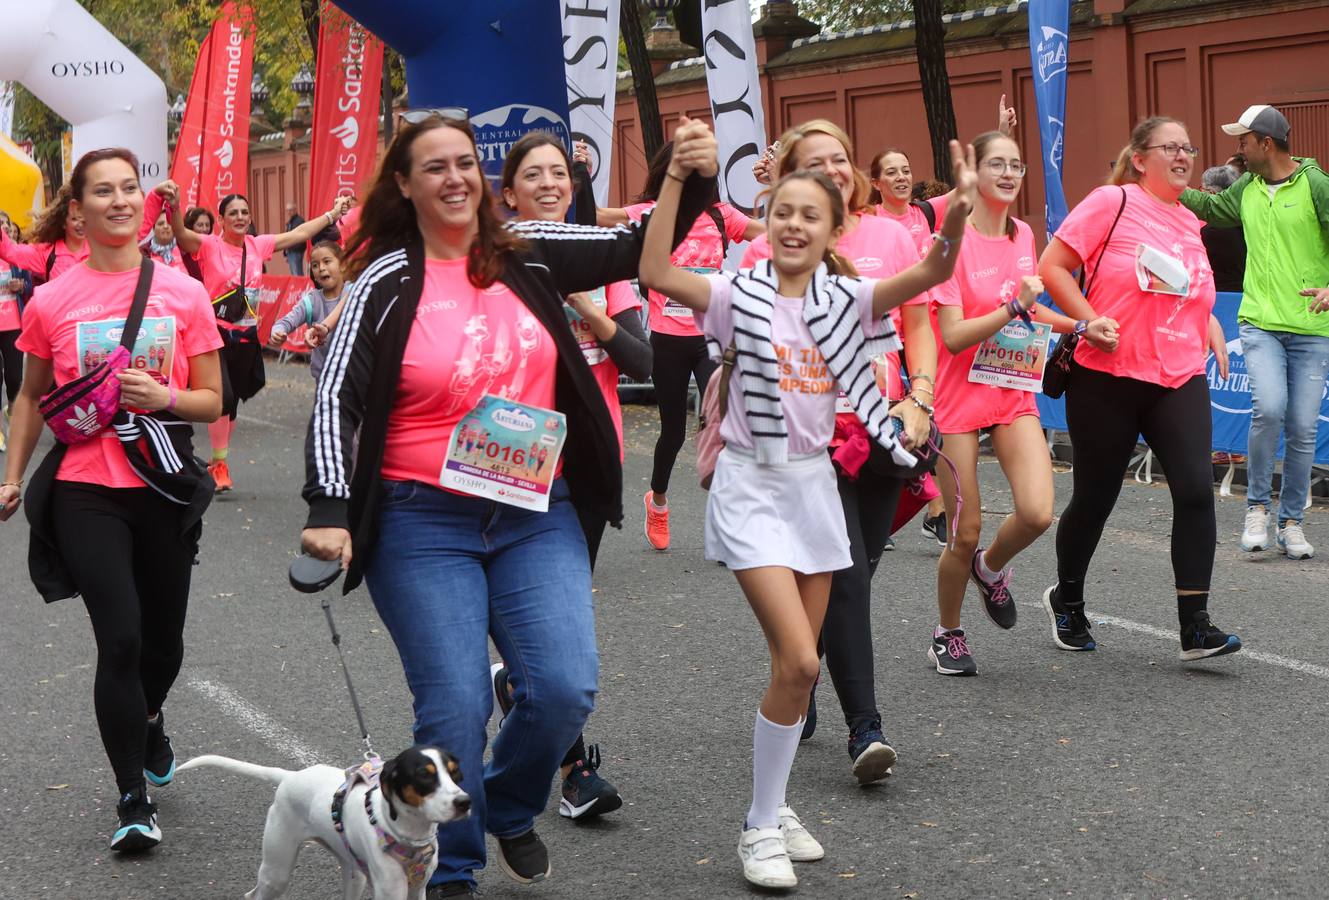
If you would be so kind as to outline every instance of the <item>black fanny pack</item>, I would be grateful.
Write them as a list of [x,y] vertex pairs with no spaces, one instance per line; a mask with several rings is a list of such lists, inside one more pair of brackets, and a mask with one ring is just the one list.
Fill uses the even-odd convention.
[[216,298],[212,300],[216,319],[233,324],[243,319],[250,310],[246,290],[247,245],[242,245],[242,256],[239,282],[237,286]]

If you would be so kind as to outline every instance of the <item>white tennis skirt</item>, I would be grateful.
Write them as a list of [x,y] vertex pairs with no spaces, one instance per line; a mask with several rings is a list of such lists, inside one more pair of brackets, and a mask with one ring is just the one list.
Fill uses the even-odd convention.
[[805,575],[849,568],[852,564],[844,515],[837,489],[835,471],[826,451],[792,459],[780,465],[760,465],[750,451],[726,446],[719,455],[708,499],[704,541],[706,559],[722,562],[733,571],[768,566],[787,567]]

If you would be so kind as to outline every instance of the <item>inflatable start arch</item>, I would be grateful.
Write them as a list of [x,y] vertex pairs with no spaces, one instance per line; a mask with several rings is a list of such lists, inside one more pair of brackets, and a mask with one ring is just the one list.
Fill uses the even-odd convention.
[[144,187],[151,187],[166,177],[168,168],[166,122],[167,98],[164,82],[74,0],[26,0],[6,4],[4,28],[0,28],[0,80],[18,81],[73,127],[73,151],[75,158],[91,150],[112,146],[127,147],[139,157]]

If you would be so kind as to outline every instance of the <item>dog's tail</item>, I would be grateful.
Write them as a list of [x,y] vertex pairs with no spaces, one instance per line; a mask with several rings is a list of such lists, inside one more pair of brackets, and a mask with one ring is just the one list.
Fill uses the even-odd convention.
[[280,768],[263,766],[218,755],[202,755],[189,760],[179,765],[176,771],[181,772],[197,767],[210,766],[220,768],[233,773],[278,785],[294,772]]

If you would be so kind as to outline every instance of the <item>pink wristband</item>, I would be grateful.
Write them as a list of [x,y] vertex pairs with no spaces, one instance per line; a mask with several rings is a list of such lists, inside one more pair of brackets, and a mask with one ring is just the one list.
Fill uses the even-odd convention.
[[173,386],[169,386],[170,399],[166,409],[171,412],[175,409],[178,397],[176,388]]

